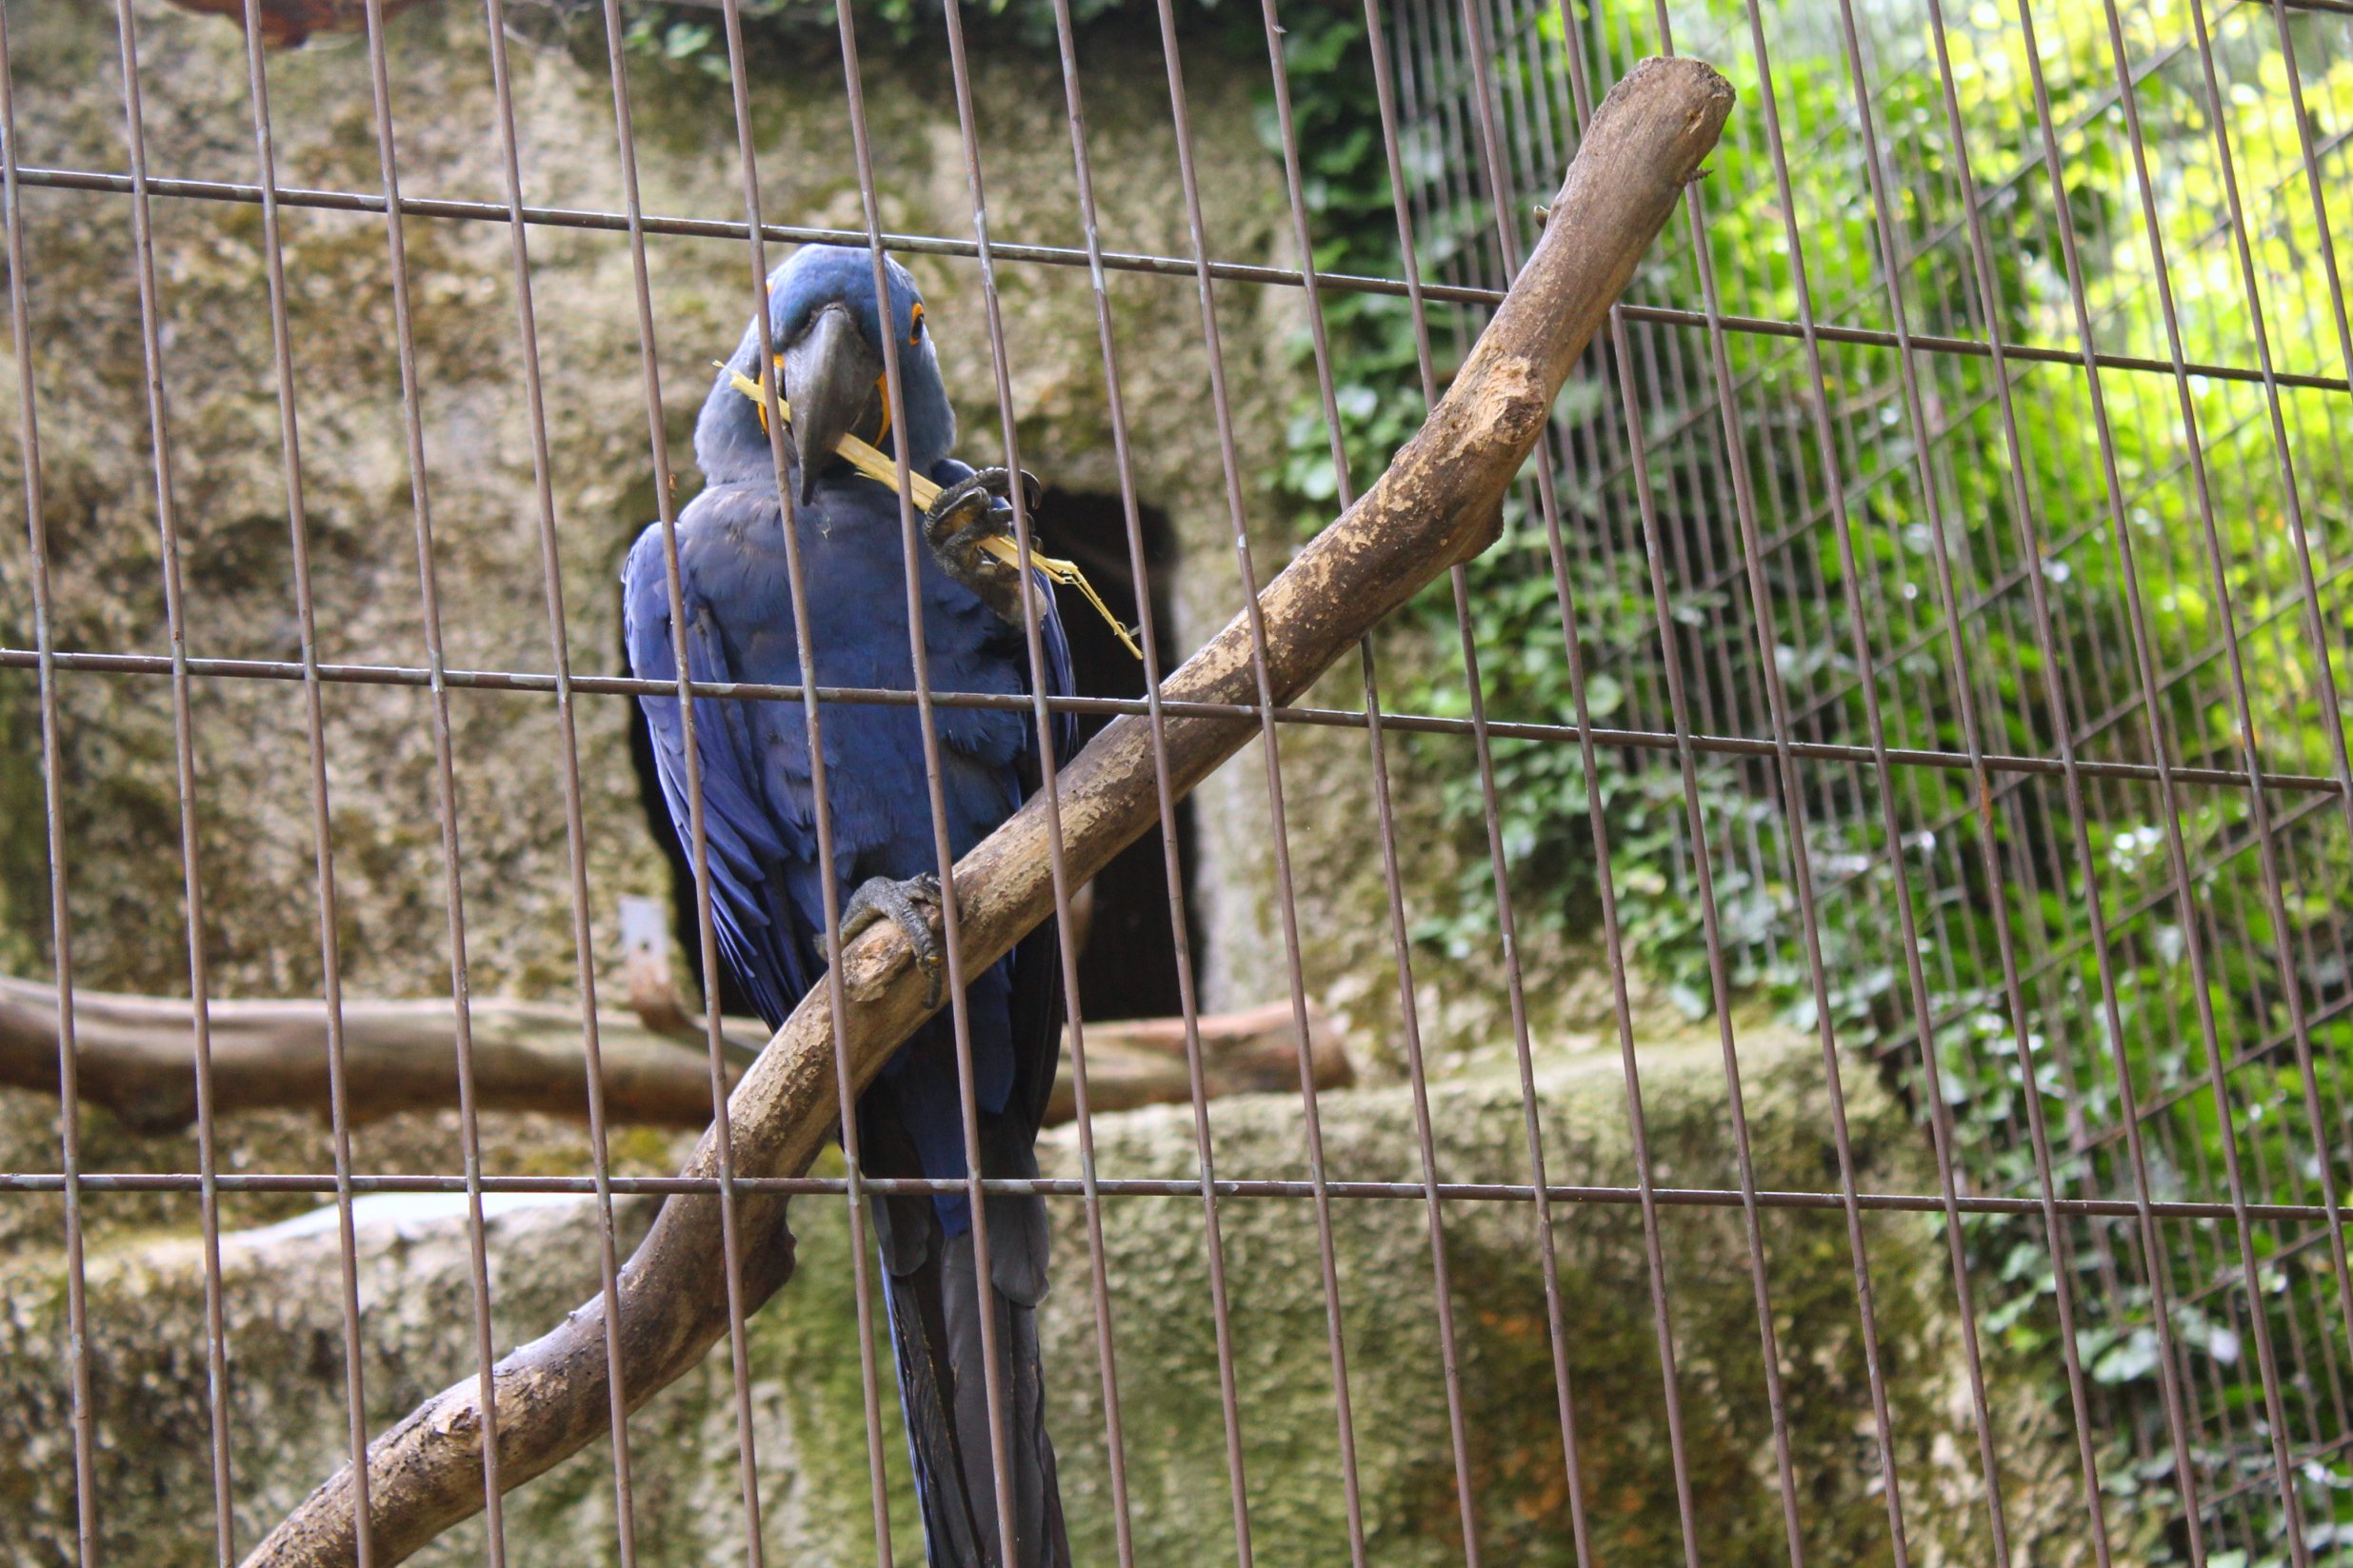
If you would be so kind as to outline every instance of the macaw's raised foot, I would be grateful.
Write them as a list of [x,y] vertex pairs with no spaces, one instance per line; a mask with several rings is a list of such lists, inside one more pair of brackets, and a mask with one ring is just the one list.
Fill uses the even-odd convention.
[[939,877],[927,873],[900,881],[880,877],[870,878],[856,889],[843,908],[840,936],[845,946],[867,928],[887,918],[905,935],[927,982],[926,1011],[937,1009],[942,1000],[946,965],[945,952],[933,929],[945,906]]
[[989,541],[1012,536],[1013,517],[1009,497],[1016,479],[1023,485],[1027,513],[1035,518],[1041,487],[1034,476],[992,466],[976,471],[940,492],[923,515],[925,541],[948,575],[967,587],[1007,622],[1020,625],[1020,575],[1012,550],[991,549]]

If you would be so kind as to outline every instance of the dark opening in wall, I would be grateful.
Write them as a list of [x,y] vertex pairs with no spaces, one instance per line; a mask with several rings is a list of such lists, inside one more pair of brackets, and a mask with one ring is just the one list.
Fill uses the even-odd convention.
[[[1172,1016],[1181,1011],[1162,834],[1155,828],[1117,857],[1093,882],[1082,918],[1086,942],[1078,963],[1084,1016],[1107,1019]],[[1040,511],[1041,549],[1077,562],[1112,610],[1132,627],[1139,619],[1122,504],[1117,494],[1049,492]],[[673,932],[687,970],[705,990],[691,869],[665,805],[643,712],[631,702],[630,751],[648,821],[672,869]],[[1079,695],[1132,698],[1144,695],[1144,667],[1073,591],[1063,594],[1062,606]],[[1173,666],[1178,653],[1172,635],[1173,533],[1164,513],[1143,506],[1139,513],[1163,668]],[[1190,893],[1194,873],[1189,800],[1175,807],[1191,947],[1199,951],[1200,934]],[[743,1017],[755,1012],[730,975],[722,974],[718,997],[724,1011]],[[1081,742],[1091,739],[1109,720],[1092,715],[1081,717]]]
[[[1092,908],[1078,966],[1084,1017],[1107,1019],[1174,1016],[1181,1011],[1163,835],[1156,826],[1107,865],[1091,883]],[[1049,492],[1041,508],[1042,548],[1078,563],[1115,614],[1132,628],[1139,619],[1122,501],[1117,494]],[[1144,666],[1074,593],[1065,592],[1061,601],[1079,695],[1133,698],[1144,695]],[[1139,520],[1151,592],[1158,658],[1165,673],[1182,657],[1173,636],[1174,540],[1167,519],[1154,507],[1139,506]],[[1190,950],[1200,951],[1200,928],[1194,915],[1191,801],[1179,801],[1175,810]],[[1081,721],[1081,740],[1089,739],[1110,721],[1089,715]]]

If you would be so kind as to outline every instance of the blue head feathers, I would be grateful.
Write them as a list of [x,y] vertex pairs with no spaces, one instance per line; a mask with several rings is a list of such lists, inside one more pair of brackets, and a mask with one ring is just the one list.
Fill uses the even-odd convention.
[[[769,325],[801,451],[815,460],[802,464],[796,486],[805,495],[831,465],[834,441],[847,432],[891,451],[902,435],[882,394],[886,332],[894,344],[903,392],[908,462],[917,473],[927,473],[953,446],[955,427],[914,279],[894,260],[887,260],[888,308],[877,299],[870,252],[860,247],[807,246],[774,270],[768,280]],[[733,387],[731,373],[757,378],[761,372],[758,324],[753,322],[715,381],[694,431],[697,460],[709,483],[756,482],[773,476],[768,446],[755,404]]]

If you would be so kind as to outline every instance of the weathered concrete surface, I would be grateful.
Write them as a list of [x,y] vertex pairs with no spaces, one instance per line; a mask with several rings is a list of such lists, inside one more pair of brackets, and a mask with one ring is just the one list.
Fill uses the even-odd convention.
[[[167,645],[128,198],[34,188],[25,194],[36,387],[61,647],[157,653]],[[192,654],[295,658],[289,550],[257,208],[160,198],[154,208],[174,498],[183,546]],[[422,666],[426,660],[382,220],[288,207],[284,222],[321,658]],[[551,655],[506,228],[415,218],[408,226],[443,621],[451,666],[548,669]],[[567,629],[576,669],[618,668],[616,564],[654,509],[626,239],[538,227],[529,235]],[[77,674],[64,682],[68,836],[77,958],[86,983],[127,991],[185,992],[187,968],[168,685],[160,678]],[[301,699],[282,682],[201,681],[194,700],[200,829],[214,980],[225,995],[316,994],[320,965]],[[411,687],[330,685],[326,705],[346,978],[355,993],[425,995],[449,985],[429,702]],[[481,990],[562,995],[574,982],[555,708],[546,697],[461,691],[453,702],[471,975]],[[1238,607],[1226,500],[1190,282],[1117,273],[1110,284],[1142,499],[1169,515],[1182,542],[1179,644],[1188,647]],[[1085,268],[1001,268],[1024,463],[1069,491],[1117,491],[1091,295]],[[479,8],[450,5],[404,13],[388,28],[406,194],[502,200],[492,91]],[[1105,244],[1174,255],[1187,248],[1157,48],[1147,30],[1093,34],[1083,51]],[[256,169],[238,30],[148,1],[136,6],[151,172],[249,183]],[[1057,69],[1036,49],[981,50],[973,73],[993,232],[1004,241],[1081,244]],[[28,165],[118,169],[127,163],[111,8],[37,7],[13,19],[15,85]],[[876,27],[866,50],[882,219],[893,230],[968,235],[971,210],[947,66],[937,48],[895,49]],[[838,57],[824,29],[796,55],[762,52],[754,87],[764,211],[773,221],[852,227],[861,221]],[[572,50],[515,45],[515,99],[528,202],[618,210],[621,192],[601,42],[587,36]],[[698,482],[685,439],[715,357],[733,346],[753,297],[740,243],[659,237],[650,257],[665,410],[683,497]],[[701,70],[640,63],[633,73],[646,206],[650,212],[740,219],[744,207],[727,88]],[[351,39],[272,57],[270,88],[281,181],[289,186],[380,189],[365,51]],[[1247,77],[1213,55],[1191,69],[1196,153],[1214,252],[1247,262],[1277,255],[1279,173],[1255,140]],[[614,900],[664,884],[627,757],[625,699],[586,696],[577,708],[589,881],[601,963],[611,963]],[[49,945],[30,675],[0,673],[0,963],[37,973]],[[1222,963],[1211,1002],[1266,994],[1250,889],[1265,855],[1246,800],[1258,775],[1238,769],[1204,800],[1206,916]],[[1294,291],[1226,287],[1219,294],[1245,480],[1253,498],[1278,439]],[[970,455],[1002,454],[976,267],[915,257]],[[0,609],[10,644],[32,642],[23,534],[0,553]],[[21,494],[17,443],[0,449],[0,490]]]
[[[167,644],[127,198],[33,188],[26,191],[28,275],[60,646],[156,653]],[[194,654],[293,659],[291,575],[257,208],[162,198],[154,204],[171,450]],[[285,229],[321,658],[419,666],[426,661],[383,226],[374,216],[287,208]],[[450,665],[547,670],[551,661],[507,234],[502,225],[417,218],[408,225],[439,585]],[[618,235],[536,227],[528,232],[569,651],[577,670],[618,669],[616,562],[653,507],[627,243]],[[68,869],[80,981],[98,988],[184,994],[187,966],[169,689],[159,678],[71,673],[63,683]],[[193,701],[199,828],[214,984],[224,996],[318,995],[320,962],[301,700],[282,682],[199,681]],[[413,688],[334,685],[325,705],[345,975],[354,994],[435,995],[449,984],[429,701]],[[461,691],[452,700],[469,967],[478,992],[560,998],[575,983],[555,709],[546,697]],[[1109,284],[1140,500],[1171,521],[1179,648],[1214,631],[1239,605],[1229,510],[1194,290],[1188,279],[1112,272]],[[1364,733],[1294,727],[1282,742],[1306,986],[1366,1040],[1391,1042],[1398,1009]],[[1108,496],[1120,486],[1086,269],[1007,263],[999,268],[1023,462],[1066,491]],[[1204,1003],[1244,1007],[1287,988],[1262,761],[1255,746],[1201,789],[1192,814]],[[1157,44],[1146,18],[1108,17],[1080,48],[1105,244],[1178,256],[1188,249]],[[480,11],[452,4],[401,14],[388,29],[405,191],[411,196],[503,199]],[[973,83],[993,232],[1000,240],[1081,244],[1058,70],[1047,55],[1001,37],[974,53]],[[251,181],[255,166],[237,30],[146,0],[137,15],[151,169],[158,176]],[[25,162],[113,170],[127,162],[110,8],[40,7],[12,19]],[[935,47],[896,48],[873,27],[865,52],[883,221],[893,229],[967,235],[971,214],[949,81]],[[851,227],[861,222],[836,52],[822,29],[793,54],[762,52],[752,94],[767,217]],[[1280,170],[1253,129],[1262,58],[1197,44],[1187,62],[1197,165],[1212,253],[1237,261],[1289,261]],[[1295,290],[1225,284],[1217,291],[1244,509],[1263,579],[1292,543],[1267,488],[1286,415],[1306,386]],[[602,45],[587,23],[569,50],[515,46],[515,97],[527,201],[612,210],[621,204]],[[685,440],[713,356],[732,344],[751,297],[740,244],[657,236],[649,257],[666,418],[683,497],[697,483]],[[731,219],[744,210],[727,89],[702,70],[638,62],[631,72],[648,210]],[[289,186],[378,189],[366,53],[345,38],[270,59],[280,179]],[[576,709],[596,964],[611,983],[617,898],[665,885],[626,753],[626,700],[586,695]],[[0,670],[0,970],[41,974],[50,943],[31,676]],[[1411,921],[1460,903],[1462,835],[1436,820],[1434,767],[1469,768],[1469,746],[1389,749]],[[975,267],[915,256],[970,456],[1001,452]],[[1506,1016],[1499,954],[1418,951],[1424,1036],[1437,1054],[1494,1037]],[[1606,997],[1597,967],[1530,932],[1520,954],[1542,1031],[1592,1026]],[[22,544],[0,546],[0,636],[33,640]],[[1406,634],[1384,639],[1390,691],[1429,650]],[[1312,700],[1353,706],[1361,696],[1352,664],[1327,678]],[[14,441],[0,443],[0,493],[20,494]],[[0,355],[8,401],[26,395]],[[11,1166],[53,1160],[38,1143]]]
[[[123,197],[30,189],[25,197],[57,637],[69,648],[155,653],[166,646],[140,345]],[[294,657],[285,502],[256,211],[160,199],[154,208],[190,652]],[[306,482],[324,659],[425,662],[382,223],[365,214],[286,212]],[[549,648],[506,232],[497,225],[414,219],[409,226],[438,569],[450,664],[548,668]],[[195,1201],[186,1195],[105,1195],[89,1203],[106,1561],[209,1560],[211,1533]],[[529,231],[568,630],[575,668],[619,666],[613,577],[620,551],[652,511],[628,250],[612,234]],[[1136,1198],[1105,1213],[1132,1509],[1143,1561],[1225,1560],[1233,1547],[1197,1202]],[[98,988],[179,992],[187,983],[170,712],[162,682],[74,673],[63,685],[64,806],[80,981]],[[321,982],[299,693],[281,682],[201,682],[194,704],[201,842],[214,981],[224,995],[315,995]],[[1304,1203],[1225,1205],[1255,1543],[1261,1562],[1346,1560],[1313,1229]],[[1425,1231],[1418,1205],[1343,1201],[1335,1224],[1368,1527],[1381,1562],[1446,1562],[1456,1529]],[[346,981],[356,994],[433,995],[449,984],[429,705],[413,689],[336,685],[327,695]],[[768,1543],[798,1561],[871,1560],[845,1227],[839,1203],[805,1203],[802,1278],[755,1323],[749,1371]],[[453,714],[472,982],[482,992],[564,996],[574,986],[558,746],[545,697],[460,693]],[[1569,1560],[1565,1487],[1527,1208],[1488,1202],[1447,1208],[1475,1472],[1489,1560]],[[1559,1221],[1586,1498],[1603,1560],[1671,1561],[1679,1550],[1637,1217],[1630,1208],[1566,1210]],[[343,1339],[331,1237],[280,1234],[226,1249],[239,1539],[248,1542],[338,1459]],[[1672,1210],[1664,1222],[1693,1472],[1709,1563],[1784,1561],[1749,1283],[1737,1216]],[[1225,481],[1191,285],[1116,273],[1109,284],[1144,503],[1168,515],[1181,550],[1178,643],[1189,645],[1238,604]],[[1836,1216],[1767,1214],[1810,1562],[1884,1560],[1844,1233]],[[1361,1039],[1396,1039],[1365,735],[1335,728],[1285,734],[1306,983]],[[70,1556],[71,1494],[55,1197],[0,1199],[0,1557],[37,1564]],[[1941,1253],[1923,1221],[1876,1218],[1868,1226],[1918,1559],[1984,1560]],[[1116,488],[1091,297],[1083,269],[1003,266],[1024,461],[1074,491]],[[361,1252],[369,1415],[380,1425],[470,1365],[471,1291],[462,1230],[415,1218],[369,1228]],[[723,1355],[631,1423],[640,1561],[688,1564],[743,1558],[729,1373]],[[406,189],[410,195],[500,199],[493,106],[478,8],[419,8],[389,28]],[[1491,1042],[1502,1036],[1501,960],[1416,952],[1422,1020],[1434,1053],[1461,1053],[1436,1098],[1442,1172],[1453,1181],[1525,1176],[1516,1082]],[[1254,750],[1202,792],[1196,821],[1209,1006],[1279,995],[1286,972],[1267,848],[1262,767]],[[1114,26],[1082,46],[1107,245],[1181,255],[1186,244],[1156,47]],[[141,0],[150,166],[158,176],[251,180],[242,58],[235,30]],[[28,164],[104,169],[125,165],[109,8],[19,7],[10,15],[23,155]],[[987,49],[974,58],[993,232],[1003,240],[1080,243],[1058,81],[1050,60]],[[837,65],[828,47],[762,57],[754,91],[766,213],[778,221],[850,225],[860,218]],[[945,61],[867,38],[876,158],[887,227],[968,233],[969,207]],[[517,45],[516,97],[528,201],[607,209],[620,205],[607,83],[595,59]],[[1285,259],[1278,169],[1255,141],[1249,99],[1260,62],[1190,62],[1193,119],[1210,239],[1231,260]],[[1057,1427],[1083,1560],[1109,1561],[1113,1538],[1082,1214],[1059,1202],[1059,1286],[1049,1301]],[[750,305],[740,246],[662,238],[651,250],[666,420],[686,488],[685,435],[706,383]],[[743,211],[726,88],[693,69],[636,73],[645,186],[650,210],[734,219]],[[364,51],[316,43],[270,64],[281,180],[372,189],[377,182]],[[1279,562],[1262,482],[1298,377],[1295,296],[1278,288],[1218,290],[1246,506],[1263,577]],[[588,873],[600,968],[618,961],[610,924],[620,894],[659,888],[618,699],[578,705]],[[31,679],[0,671],[0,966],[37,974],[49,962]],[[493,1222],[495,1339],[534,1333],[591,1287],[592,1218],[578,1204],[503,1213]],[[1713,1047],[1645,1036],[1661,1181],[1729,1184]],[[1823,1187],[1831,1180],[1815,1060],[1805,1049],[1758,1048],[1752,1105],[1763,1181]],[[1555,1180],[1627,1179],[1621,1091],[1608,1058],[1547,1057],[1545,1099]],[[512,1560],[608,1561],[610,1454],[592,1450],[513,1499]],[[999,449],[976,273],[968,263],[916,258],[966,429],[965,450]],[[2046,1537],[2036,1560],[2066,1560],[2064,1471],[2046,1412],[2005,1393],[2014,1540]],[[1459,836],[1434,824],[1434,783],[1392,745],[1410,919],[1445,911],[1458,893]],[[1327,1099],[1335,1175],[1413,1175],[1410,1103],[1399,1090]],[[1220,1172],[1297,1175],[1302,1135],[1295,1104],[1279,1098],[1219,1104]],[[1606,1002],[1605,970],[1532,940],[1524,953],[1542,1040],[1557,1042]],[[328,1141],[309,1119],[237,1117],[219,1129],[223,1170],[326,1170]],[[1099,1130],[1106,1175],[1189,1174],[1189,1121],[1162,1112],[1107,1120]],[[461,1165],[454,1117],[398,1118],[359,1129],[361,1170],[453,1171]],[[586,1168],[580,1129],[535,1117],[486,1124],[486,1168],[537,1174]],[[1903,1117],[1859,1085],[1858,1133],[1872,1185],[1926,1184]],[[107,1171],[194,1168],[195,1141],[128,1136],[101,1113],[84,1119],[86,1165]],[[0,1093],[0,1166],[55,1168],[55,1106]],[[22,544],[0,547],[0,626],[11,645],[31,642]],[[286,1219],[311,1200],[231,1196],[231,1227]],[[619,1168],[675,1168],[674,1141],[615,1140]],[[13,441],[0,443],[0,492],[21,494]],[[1314,700],[1353,705],[1357,677],[1343,669]],[[478,1526],[432,1560],[480,1561]],[[902,1559],[914,1549],[902,1495],[894,1527]]]
[[[1233,1536],[1199,1202],[1118,1197],[1102,1213],[1133,1523],[1140,1562],[1230,1561]],[[104,1535],[110,1561],[195,1562],[211,1541],[199,1255],[185,1238],[103,1244],[90,1265]],[[1254,1547],[1266,1563],[1338,1563],[1347,1557],[1314,1224],[1306,1201],[1233,1199],[1223,1205]],[[1332,1212],[1368,1543],[1381,1563],[1440,1564],[1460,1555],[1426,1225],[1418,1201],[1340,1200]],[[769,1560],[850,1563],[873,1556],[845,1222],[837,1201],[800,1204],[801,1276],[752,1325],[749,1381]],[[1445,1210],[1482,1538],[1492,1561],[1570,1562],[1568,1499],[1529,1206],[1463,1201]],[[1555,1217],[1587,1512],[1598,1561],[1672,1561],[1680,1545],[1638,1211],[1585,1203]],[[295,1224],[225,1244],[238,1530],[247,1544],[342,1455],[342,1335],[333,1234]],[[1746,1255],[1737,1210],[1676,1208],[1662,1217],[1702,1561],[1727,1565],[1785,1561]],[[1842,1220],[1769,1210],[1763,1220],[1809,1562],[1884,1561],[1886,1532]],[[1984,1561],[1984,1518],[1941,1244],[1924,1218],[1884,1216],[1866,1224],[1909,1532],[1918,1562]],[[30,1247],[0,1270],[0,1555],[30,1564],[69,1560],[72,1514],[60,1257]],[[472,1301],[463,1227],[445,1217],[365,1225],[360,1261],[369,1408],[379,1425],[470,1366]],[[743,1560],[731,1374],[724,1352],[640,1415],[629,1429],[640,1560],[654,1565]],[[1080,1561],[1112,1560],[1113,1526],[1083,1212],[1057,1201],[1057,1283],[1047,1313],[1054,1425]],[[578,1201],[517,1208],[491,1221],[494,1337],[501,1349],[551,1321],[594,1286],[593,1208]],[[1746,1098],[1762,1185],[1822,1187],[1832,1176],[1820,1062],[1809,1043],[1764,1033],[1745,1043]],[[1711,1042],[1668,1041],[1645,1056],[1645,1090],[1660,1181],[1712,1187],[1733,1181],[1721,1072]],[[2050,1411],[1994,1364],[2012,1540],[2039,1563],[2076,1557],[2065,1446]],[[1631,1174],[1614,1051],[1552,1058],[1540,1074],[1547,1158],[1556,1182],[1622,1183]],[[600,1444],[508,1500],[509,1561],[570,1565],[613,1561],[611,1450]],[[1433,1086],[1439,1168],[1449,1181],[1520,1181],[1526,1165],[1516,1072],[1493,1064]],[[1409,1096],[1378,1089],[1326,1095],[1322,1121],[1333,1177],[1410,1181],[1418,1175]],[[1213,1110],[1223,1177],[1299,1177],[1303,1144],[1297,1101],[1274,1095],[1220,1102]],[[1185,1177],[1194,1169],[1189,1112],[1157,1109],[1104,1119],[1096,1130],[1103,1175]],[[1927,1181],[1915,1130],[1874,1083],[1848,1084],[1863,1181],[1874,1190],[1923,1190]],[[886,1361],[882,1401],[901,1556],[916,1542]],[[479,1523],[419,1560],[479,1561]],[[1075,1170],[1068,1131],[1048,1136],[1048,1172]],[[633,1205],[621,1216],[625,1246],[647,1216]]]

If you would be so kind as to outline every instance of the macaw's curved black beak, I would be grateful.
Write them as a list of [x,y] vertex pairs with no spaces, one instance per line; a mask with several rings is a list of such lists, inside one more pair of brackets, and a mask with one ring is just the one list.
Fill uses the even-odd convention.
[[847,307],[837,303],[825,306],[783,353],[784,393],[791,407],[791,424],[801,459],[800,503],[812,502],[818,472],[832,461],[840,439],[870,422],[879,425],[880,384],[885,367]]

